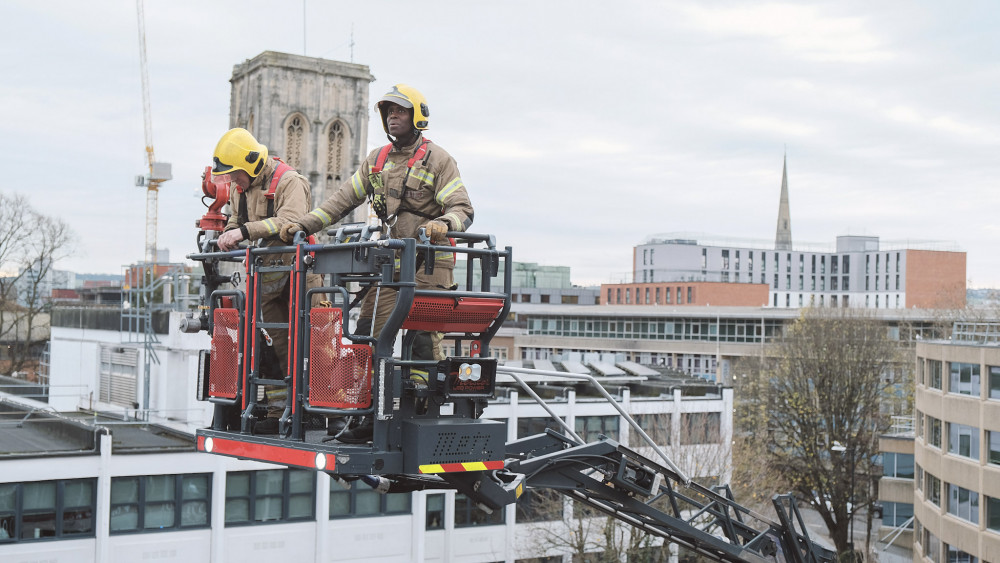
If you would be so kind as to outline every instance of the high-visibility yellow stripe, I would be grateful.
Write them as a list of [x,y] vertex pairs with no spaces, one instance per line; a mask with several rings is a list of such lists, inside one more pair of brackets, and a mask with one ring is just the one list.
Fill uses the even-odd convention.
[[278,230],[272,219],[266,219],[262,222],[270,235],[277,234]]
[[435,198],[439,204],[444,205],[446,198],[459,188],[465,186],[460,177],[457,177],[444,186]]
[[329,225],[333,222],[333,218],[326,212],[320,208],[315,208],[308,214],[315,217],[320,220],[323,226]]
[[419,472],[423,474],[430,473],[441,473],[445,472],[443,468],[440,464],[434,464],[430,465],[423,465],[419,466]]
[[355,195],[358,200],[363,200],[366,195],[360,171],[351,176],[351,182],[354,189]]
[[414,170],[410,172],[410,176],[414,177],[428,184],[433,184],[434,178],[434,174],[423,170]]
[[466,471],[483,471],[487,469],[484,463],[480,462],[470,462],[466,463],[462,463],[462,464]]

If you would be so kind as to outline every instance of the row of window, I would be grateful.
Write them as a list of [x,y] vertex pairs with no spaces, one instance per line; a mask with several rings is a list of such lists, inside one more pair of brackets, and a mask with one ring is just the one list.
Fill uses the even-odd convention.
[[[983,380],[980,363],[947,362],[949,370],[948,387],[946,391],[950,393],[979,397],[985,392],[982,388]],[[917,382],[930,388],[945,391],[943,384],[943,367],[944,361],[918,358],[917,367]],[[985,393],[989,399],[1000,399],[1000,366],[985,366],[988,373]]]
[[979,563],[979,558],[961,550],[956,547],[946,543],[942,543],[933,533],[923,527],[919,521],[915,521],[916,535],[922,543],[924,556],[935,563],[941,563],[941,547],[944,546],[945,561],[949,563]]
[[[673,304],[676,298],[676,304],[693,303],[694,291],[693,286],[662,286],[653,288],[634,288],[635,304]],[[606,304],[632,304],[633,288],[625,286],[623,294],[622,287],[608,287]],[[644,297],[641,296],[641,289],[644,289]]]
[[[872,270],[872,262],[874,262],[874,273],[881,273],[883,263],[886,272],[891,272],[890,261],[891,253],[885,253],[883,261],[883,254],[865,254],[865,273],[869,274]],[[741,270],[741,250],[721,249],[720,264],[722,270]],[[850,273],[850,255],[839,256],[829,255],[830,273],[835,274],[840,270],[845,274]],[[811,267],[810,272],[824,274],[826,271],[827,255],[818,255],[819,260],[817,264],[817,255],[813,254],[810,258]],[[643,248],[643,265],[653,265],[655,248]],[[708,248],[701,248],[701,269],[708,269]],[[751,250],[747,252],[747,270],[754,271],[755,252]],[[759,250],[758,255],[762,271],[767,269],[767,252]],[[798,272],[805,273],[805,254],[798,254]],[[895,252],[895,272],[901,272],[901,252]],[[785,260],[786,271],[792,272],[792,253],[786,253]],[[780,252],[773,252],[773,261],[775,268],[779,268]]]
[[923,492],[925,500],[937,506],[941,506],[943,492],[945,493],[946,507],[947,513],[977,525],[980,521],[981,497],[986,519],[986,528],[996,532],[1000,532],[1000,498],[993,498],[951,483],[944,482],[929,472],[916,465],[916,488]]
[[604,317],[574,317],[554,316],[550,317],[531,317],[527,319],[526,326],[529,335],[543,335],[621,339],[712,341],[754,343],[769,341],[782,334],[784,321],[775,319],[733,319],[709,320],[696,318],[668,320],[638,317],[611,319]]
[[[985,440],[980,441],[980,428],[956,423],[944,422],[937,418],[917,411],[917,418],[916,427],[918,437],[923,438],[928,445],[941,449],[945,449],[950,454],[968,458],[979,461],[983,447],[987,451],[986,461],[990,464],[1000,465],[1000,432],[994,431],[985,431],[984,436]],[[946,443],[942,442],[945,435],[948,439]]]
[[[211,525],[212,475],[204,473],[116,477],[111,480],[110,532],[115,535],[155,531],[206,528]],[[96,479],[67,480],[0,484],[0,542],[11,542],[93,536],[95,532]],[[259,471],[233,472],[226,474],[225,525],[232,526],[315,520],[316,473],[308,470],[277,469]],[[411,513],[411,494],[380,494],[366,485],[334,479],[329,492],[329,519],[376,516]],[[719,443],[720,438],[721,413],[683,413],[681,444]],[[503,510],[488,514],[462,495],[456,495],[455,528],[504,523]],[[575,431],[588,442],[602,435],[618,440],[620,420],[619,416],[581,416],[575,418]],[[669,445],[672,440],[670,415],[638,415],[639,423],[658,444]],[[427,499],[427,529],[444,528],[444,495],[430,495]],[[549,418],[519,418],[517,432],[519,438],[539,433],[558,425]],[[537,518],[530,508],[523,518]],[[631,441],[639,446],[639,437],[634,432]]]

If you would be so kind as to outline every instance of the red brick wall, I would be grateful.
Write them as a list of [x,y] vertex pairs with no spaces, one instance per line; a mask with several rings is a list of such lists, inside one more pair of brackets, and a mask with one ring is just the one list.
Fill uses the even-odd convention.
[[905,307],[910,308],[964,308],[966,304],[966,253],[922,250],[906,250],[906,276],[905,281],[906,300]]

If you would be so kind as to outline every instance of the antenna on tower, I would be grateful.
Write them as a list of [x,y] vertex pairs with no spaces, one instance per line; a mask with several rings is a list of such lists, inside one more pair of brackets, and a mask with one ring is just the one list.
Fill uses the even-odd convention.
[[355,46],[354,37],[354,25],[352,22],[350,41],[350,62],[354,64],[354,44]]
[[306,48],[306,0],[303,0],[303,35],[302,33],[303,41],[303,55],[305,56],[307,55]]

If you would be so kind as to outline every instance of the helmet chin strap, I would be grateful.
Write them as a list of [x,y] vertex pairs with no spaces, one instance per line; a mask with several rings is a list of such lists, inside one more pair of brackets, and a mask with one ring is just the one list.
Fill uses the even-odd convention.
[[[394,138],[387,133],[387,138],[396,150],[400,150],[404,145],[400,145],[400,137]],[[409,135],[407,137],[411,142],[407,144],[412,144],[412,140],[416,139],[418,135],[417,131],[415,127],[411,127]]]

